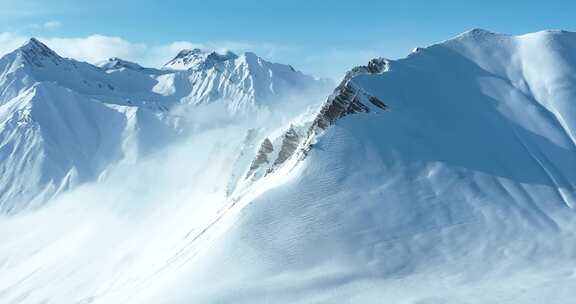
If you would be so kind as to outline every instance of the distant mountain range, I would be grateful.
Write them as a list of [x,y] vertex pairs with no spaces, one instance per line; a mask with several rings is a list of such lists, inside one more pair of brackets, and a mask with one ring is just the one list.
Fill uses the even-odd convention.
[[219,103],[232,115],[256,108],[270,107],[295,93],[301,94],[325,92],[331,83],[301,73],[286,65],[271,63],[250,52],[239,56],[229,52],[223,55],[199,50],[183,50],[161,69],[147,68],[115,57],[96,66],[60,56],[36,39],[32,39],[23,46],[0,59],[0,196],[0,211],[11,212],[41,204],[55,195],[80,183],[96,179],[114,162],[144,154],[177,138],[183,131],[178,122],[180,118],[169,111],[176,106],[194,107],[202,104]]

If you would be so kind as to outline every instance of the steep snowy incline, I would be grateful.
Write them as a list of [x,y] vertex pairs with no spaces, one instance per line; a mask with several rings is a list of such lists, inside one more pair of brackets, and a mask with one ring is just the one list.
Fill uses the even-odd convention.
[[[292,157],[304,157],[285,178],[285,183],[266,192],[246,206],[226,232],[186,266],[136,298],[145,303],[403,303],[545,303],[564,304],[575,296],[576,220],[576,149],[574,140],[576,117],[576,34],[551,30],[516,37],[474,30],[440,44],[418,49],[403,60],[385,61],[386,69],[354,75],[337,90],[327,104],[344,105],[320,112],[317,120],[328,123],[314,130],[300,146],[303,152]],[[386,105],[386,111],[348,111],[354,103],[357,109],[372,108],[370,97]],[[261,178],[254,186],[263,186],[280,172]]]

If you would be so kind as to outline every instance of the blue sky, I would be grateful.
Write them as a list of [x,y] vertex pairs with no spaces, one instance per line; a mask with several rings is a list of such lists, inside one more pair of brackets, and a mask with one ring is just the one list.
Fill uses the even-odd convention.
[[112,56],[118,56],[140,61],[147,65],[157,65],[173,56],[179,47],[196,46],[237,51],[251,50],[270,60],[291,64],[303,71],[317,75],[337,78],[351,66],[363,63],[372,57],[381,56],[392,58],[404,57],[412,48],[444,40],[469,29],[478,27],[497,32],[516,34],[547,29],[562,29],[576,31],[576,1],[560,0],[538,1],[498,1],[494,0],[476,1],[383,1],[316,1],[312,0],[270,1],[240,1],[222,0],[218,1],[180,0],[101,1],[73,0],[0,0],[0,52],[5,51],[26,37],[35,36],[47,41],[48,45],[67,55],[90,61]]

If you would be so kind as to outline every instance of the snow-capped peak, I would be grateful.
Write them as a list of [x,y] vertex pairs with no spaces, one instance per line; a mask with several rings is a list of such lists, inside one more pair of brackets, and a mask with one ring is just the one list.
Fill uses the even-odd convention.
[[39,67],[43,66],[46,61],[51,62],[57,64],[64,59],[44,44],[35,38],[31,38],[31,39],[15,51],[15,53],[19,54],[22,58],[25,63],[31,64]]
[[208,69],[219,63],[238,58],[238,56],[232,52],[228,51],[222,54],[215,51],[205,51],[198,48],[193,49],[185,49],[181,51],[171,60],[162,67],[165,69],[177,70],[198,69]]

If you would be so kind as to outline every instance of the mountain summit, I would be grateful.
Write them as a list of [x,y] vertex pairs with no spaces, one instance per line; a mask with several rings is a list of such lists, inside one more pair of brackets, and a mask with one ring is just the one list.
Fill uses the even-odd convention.
[[31,39],[19,48],[15,52],[21,55],[26,63],[41,67],[46,60],[58,65],[58,62],[62,61],[62,57],[61,57],[43,43],[39,41],[35,38],[31,38]]
[[189,69],[208,69],[219,63],[230,60],[235,60],[238,56],[230,51],[221,54],[214,51],[204,51],[198,48],[193,49],[186,49],[181,51],[171,60],[162,67],[165,69],[184,70]]

